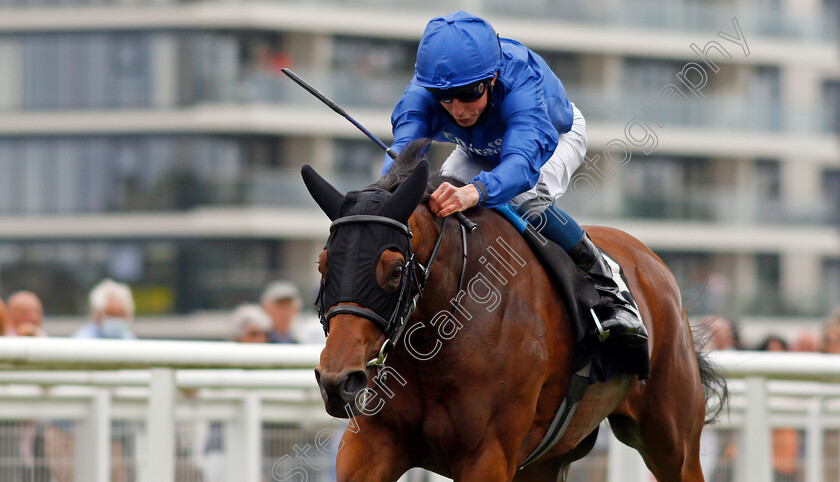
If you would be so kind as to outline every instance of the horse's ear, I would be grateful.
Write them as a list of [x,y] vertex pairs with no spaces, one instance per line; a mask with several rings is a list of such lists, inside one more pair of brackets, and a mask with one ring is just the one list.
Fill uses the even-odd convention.
[[421,160],[408,177],[394,192],[390,197],[390,204],[396,215],[397,221],[406,222],[413,212],[419,203],[426,189],[429,173],[429,166],[427,160]]
[[333,221],[339,217],[339,210],[345,196],[343,195],[322,177],[309,165],[304,165],[301,170],[301,174],[305,184],[310,194],[326,215]]

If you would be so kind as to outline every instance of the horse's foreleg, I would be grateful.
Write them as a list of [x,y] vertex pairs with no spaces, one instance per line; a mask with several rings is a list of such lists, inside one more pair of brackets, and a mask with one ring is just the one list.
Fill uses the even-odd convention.
[[390,438],[373,426],[367,425],[360,425],[355,433],[350,430],[345,431],[336,461],[337,477],[337,482],[388,482],[395,481],[409,468],[407,459],[401,448]]
[[498,440],[484,441],[481,446],[468,458],[456,466],[453,470],[454,475],[453,480],[457,482],[485,481],[490,482],[506,482],[512,480],[516,470],[515,461],[509,459],[502,446]]
[[569,469],[569,463],[558,458],[534,462],[521,471],[517,472],[512,482],[565,482]]

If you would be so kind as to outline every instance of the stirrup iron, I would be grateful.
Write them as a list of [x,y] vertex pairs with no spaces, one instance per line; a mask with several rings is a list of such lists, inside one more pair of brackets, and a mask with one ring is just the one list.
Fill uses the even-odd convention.
[[590,313],[591,313],[597,329],[599,333],[598,336],[598,341],[603,342],[610,336],[610,332],[604,330],[597,316],[594,311],[594,309],[590,308]]

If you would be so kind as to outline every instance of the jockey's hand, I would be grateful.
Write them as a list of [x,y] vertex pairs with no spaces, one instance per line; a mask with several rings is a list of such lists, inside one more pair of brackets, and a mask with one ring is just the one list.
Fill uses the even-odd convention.
[[477,205],[480,199],[479,193],[475,185],[471,184],[458,188],[444,181],[432,194],[429,201],[429,208],[433,213],[442,218],[457,212],[460,212]]

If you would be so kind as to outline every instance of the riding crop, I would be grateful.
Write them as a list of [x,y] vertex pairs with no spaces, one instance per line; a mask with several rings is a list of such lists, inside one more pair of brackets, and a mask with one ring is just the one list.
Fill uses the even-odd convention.
[[[288,76],[288,77],[337,113],[349,121],[386,152],[392,159],[396,159],[397,153],[384,143],[372,133],[354,119],[343,109],[288,68],[281,68],[282,72]],[[468,232],[472,232],[477,228],[477,224],[467,218],[460,211],[453,214],[457,220],[465,227]]]

